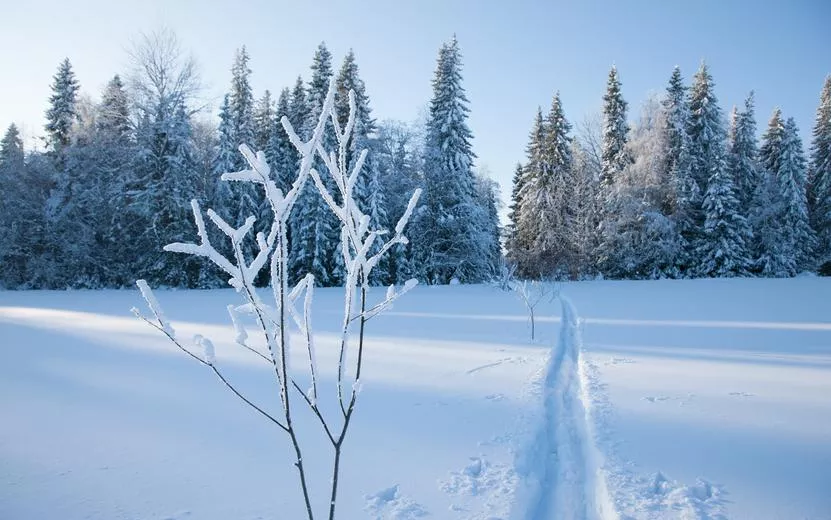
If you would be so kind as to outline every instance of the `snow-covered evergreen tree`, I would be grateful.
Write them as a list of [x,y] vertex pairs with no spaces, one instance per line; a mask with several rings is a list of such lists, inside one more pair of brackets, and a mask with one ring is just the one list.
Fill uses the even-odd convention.
[[[291,237],[291,257],[290,270],[298,276],[305,273],[314,274],[316,283],[324,286],[340,285],[343,272],[342,255],[333,255],[329,252],[339,250],[340,236],[335,218],[314,186],[308,185],[302,190],[290,221]],[[332,64],[332,57],[325,44],[321,43],[316,50],[311,68],[311,78],[305,92],[305,118],[303,122],[304,136],[310,136],[319,118],[327,92],[329,82],[333,75]],[[323,135],[323,146],[327,149],[334,149],[335,137],[330,126]],[[332,193],[337,193],[330,178],[324,176],[323,180]],[[325,171],[322,161],[317,157],[315,168],[319,171]],[[299,103],[300,98],[299,93],[296,98]]]
[[571,124],[565,118],[558,91],[553,98],[550,112],[541,124],[539,115],[533,126],[527,169],[527,176],[522,191],[518,234],[521,247],[526,248],[519,260],[519,271],[521,275],[534,278],[562,278],[574,275],[575,258],[568,246],[569,225],[577,202],[572,196],[575,183],[573,181]]
[[745,101],[744,110],[740,112],[734,107],[731,117],[728,139],[728,168],[732,175],[741,214],[748,219],[751,212],[753,202],[760,180],[758,157],[758,148],[754,107],[754,96],[752,91]]
[[699,272],[702,275],[717,277],[746,276],[751,265],[750,250],[751,233],[745,217],[741,213],[741,204],[736,194],[733,174],[725,164],[712,163],[713,169],[707,183],[708,188],[703,203],[705,218],[703,237],[699,244],[697,255],[700,263]]
[[124,141],[130,138],[131,132],[130,109],[128,96],[123,83],[119,75],[115,75],[108,83],[103,92],[101,102],[99,106],[96,122],[100,132],[118,141]]
[[[238,153],[234,143],[235,141],[230,110],[229,95],[226,94],[223,98],[219,113],[218,140],[213,169],[216,174],[220,174],[225,172],[234,171],[235,157]],[[230,197],[230,192],[225,192],[220,186],[216,190],[216,194],[224,194],[217,197],[220,199]],[[222,183],[218,180],[215,180],[218,186],[226,185],[230,183]],[[214,206],[219,206],[219,200],[214,202]]]
[[689,133],[690,113],[687,92],[679,67],[676,66],[670,78],[662,104],[664,112],[664,137],[666,148],[660,173],[661,178],[660,183],[671,187],[666,191],[667,197],[661,202],[661,213],[670,217],[681,243],[676,259],[677,276],[692,276],[693,256],[692,245],[697,235],[695,216],[703,195],[700,191],[698,184],[692,179],[691,144]]
[[11,176],[13,171],[20,171],[24,163],[24,152],[23,143],[18,128],[13,122],[7,129],[0,143],[0,166],[6,175]]
[[824,275],[831,275],[831,75],[826,77],[817,111],[813,134],[809,175],[809,208],[812,226],[817,236],[816,265]]
[[604,104],[603,109],[603,130],[601,176],[600,181],[604,188],[612,185],[616,176],[632,162],[627,152],[626,146],[629,129],[627,121],[627,103],[623,98],[621,92],[621,86],[616,67],[613,66],[610,71],[607,83],[607,90],[603,97]]
[[290,90],[284,87],[278,99],[272,124],[272,129],[269,134],[269,140],[265,148],[266,159],[271,166],[278,187],[286,193],[296,176],[298,161],[296,151],[291,144],[288,136],[280,123],[282,117],[290,117]]
[[[701,258],[696,254],[702,250],[704,237],[705,212],[703,206],[703,199],[708,191],[708,182],[711,177],[718,178],[720,182],[725,166],[725,148],[726,132],[722,114],[714,89],[713,79],[706,64],[702,63],[693,80],[693,84],[689,94],[689,104],[690,114],[687,131],[690,142],[689,154],[690,162],[690,179],[693,184],[691,188],[683,190],[692,193],[698,193],[701,197],[700,201],[693,202],[688,209],[692,225],[685,225],[685,231],[689,233],[685,238],[690,247],[691,265],[687,266],[689,272],[698,276],[706,276],[709,271],[701,266]],[[691,195],[689,199],[696,200]]]
[[253,111],[254,133],[254,137],[252,145],[256,151],[266,150],[276,126],[275,109],[270,90],[265,90],[262,98],[257,103]]
[[76,107],[79,85],[68,57],[60,65],[51,85],[52,94],[49,101],[49,107],[46,113],[47,122],[45,126],[47,133],[47,144],[52,151],[58,153],[70,143],[71,130],[78,117]]
[[816,238],[810,226],[807,199],[807,170],[802,143],[793,118],[783,122],[780,109],[776,109],[771,118],[760,151],[760,159],[767,175],[764,196],[756,203],[763,211],[758,248],[758,264],[763,276],[793,276],[803,269],[810,267],[813,250],[816,245]]
[[532,250],[534,242],[541,231],[538,220],[534,218],[535,211],[534,202],[536,193],[528,184],[541,176],[542,172],[544,142],[546,137],[546,131],[542,111],[539,106],[529,136],[529,142],[526,148],[526,163],[520,172],[521,178],[515,182],[517,206],[515,210],[515,227],[513,239],[509,244],[508,256],[511,261],[516,263],[519,273],[524,276],[540,276],[539,270],[533,266]]
[[509,207],[508,220],[508,224],[506,232],[506,247],[509,254],[514,250],[518,225],[521,202],[521,195],[524,183],[524,170],[521,163],[517,163],[512,180],[512,184],[511,201]]
[[416,264],[422,269],[421,278],[429,283],[445,284],[455,279],[464,283],[474,283],[486,280],[490,276],[489,252],[492,246],[490,236],[487,231],[487,212],[476,197],[473,164],[474,155],[471,144],[472,134],[466,120],[469,112],[468,101],[462,82],[462,62],[458,42],[455,37],[441,47],[432,84],[433,96],[430,102],[425,152],[425,181],[423,202],[414,218],[412,235],[419,257]]

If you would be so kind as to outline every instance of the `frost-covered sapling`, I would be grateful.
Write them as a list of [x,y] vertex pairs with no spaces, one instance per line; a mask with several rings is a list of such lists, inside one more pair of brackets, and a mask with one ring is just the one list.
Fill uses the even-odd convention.
[[[255,239],[257,254],[249,261],[244,252],[243,242],[249,240],[256,217],[250,216],[236,229],[209,208],[207,216],[231,243],[232,259],[215,249],[207,232],[199,204],[191,201],[200,243],[171,243],[164,250],[205,257],[229,275],[229,283],[242,297],[243,303],[228,306],[237,344],[251,351],[272,366],[279,389],[281,416],[271,415],[242,394],[223,374],[218,366],[214,343],[199,334],[193,341],[200,354],[183,344],[170,324],[147,283],[140,279],[137,283],[153,317],[147,319],[134,308],[134,313],[168,337],[178,348],[203,365],[211,369],[234,394],[288,435],[292,446],[308,519],[315,519],[301,442],[293,422],[293,406],[299,402],[312,412],[333,448],[332,475],[320,481],[329,487],[328,518],[332,520],[335,515],[342,449],[361,387],[361,376],[366,322],[391,306],[396,299],[416,285],[416,280],[410,280],[401,287],[390,286],[381,302],[370,303],[368,296],[370,274],[382,257],[398,244],[407,244],[404,229],[420,196],[420,189],[413,193],[406,210],[392,232],[371,229],[370,217],[361,212],[353,192],[367,154],[364,149],[350,171],[347,161],[349,146],[355,124],[356,108],[354,92],[349,91],[349,117],[344,127],[340,126],[334,106],[335,89],[332,81],[316,126],[309,141],[302,141],[286,117],[280,121],[301,158],[297,177],[285,194],[277,186],[263,152],[254,153],[243,143],[239,148],[249,165],[248,169],[222,175],[222,180],[255,184],[263,189],[273,217],[268,233],[257,233]],[[287,230],[289,213],[309,177],[328,207],[337,216],[341,229],[341,254],[345,268],[344,311],[340,333],[336,388],[329,395],[322,389],[315,353],[311,314],[315,277],[308,273],[295,287],[289,287]],[[304,389],[299,385],[288,365],[290,326],[297,330],[305,348],[310,388]],[[256,332],[251,333],[262,338],[268,350],[266,354],[248,345],[249,332],[241,321],[241,316],[252,316],[256,323]],[[273,302],[266,303],[254,287],[254,280],[263,269],[268,269]],[[332,124],[338,150],[325,150],[322,137],[328,124]],[[324,413],[319,399],[336,398],[335,418]],[[332,181],[327,183],[313,166],[317,156]],[[346,356],[351,347],[357,347],[356,355]],[[328,186],[338,189],[333,194]]]
[[535,314],[537,305],[547,297],[552,301],[557,297],[558,291],[552,284],[544,281],[530,280],[517,281],[515,280],[509,284],[513,291],[517,294],[524,304],[529,314],[530,324],[531,341],[535,340]]

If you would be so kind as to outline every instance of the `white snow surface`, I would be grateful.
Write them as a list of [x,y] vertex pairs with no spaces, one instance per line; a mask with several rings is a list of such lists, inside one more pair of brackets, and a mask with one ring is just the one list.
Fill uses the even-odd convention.
[[[396,302],[395,309],[370,320],[357,410],[344,450],[337,517],[344,519],[618,520],[643,519],[831,519],[831,280],[806,277],[786,280],[722,280],[566,283],[559,286],[564,299],[538,305],[535,343],[529,343],[529,323],[524,307],[514,294],[485,286],[418,287]],[[158,332],[128,313],[142,303],[139,291],[0,292],[0,519],[240,519],[303,519],[305,515],[287,436],[233,396],[208,368],[187,357]],[[227,304],[238,303],[235,291],[158,291],[154,293],[179,333],[210,337],[223,374],[265,410],[278,410],[279,395],[271,367],[235,342],[238,333],[228,319]],[[320,404],[334,403],[342,291],[318,289],[314,304]],[[325,508],[330,449],[309,412],[297,412],[316,506]],[[238,318],[249,325],[248,345],[261,349],[248,316]],[[308,356],[298,334],[292,356]],[[375,288],[373,298],[383,300],[385,288]]]

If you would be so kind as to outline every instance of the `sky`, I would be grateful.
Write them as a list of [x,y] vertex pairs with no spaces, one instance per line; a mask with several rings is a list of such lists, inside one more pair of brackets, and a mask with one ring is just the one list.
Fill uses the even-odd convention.
[[645,100],[663,91],[674,66],[679,66],[687,82],[705,59],[715,80],[717,96],[725,113],[755,90],[760,132],[775,107],[795,118],[804,139],[809,139],[823,79],[831,72],[831,2],[824,0],[755,1],[735,0],[524,1],[425,0],[404,2],[385,0],[352,1],[212,0],[5,0],[0,21],[0,129],[15,121],[31,146],[42,133],[50,83],[60,61],[68,56],[84,92],[97,99],[108,79],[129,69],[127,51],[140,33],[168,27],[198,62],[205,87],[201,94],[212,116],[230,83],[230,69],[235,50],[245,44],[251,57],[252,85],[258,98],[266,88],[276,93],[302,75],[307,78],[314,50],[324,40],[335,58],[335,70],[349,48],[353,49],[377,119],[415,120],[426,110],[431,94],[431,82],[439,46],[456,34],[464,56],[464,83],[470,103],[470,120],[477,165],[502,185],[503,201],[509,196],[514,166],[523,159],[529,131],[538,105],[547,110],[554,92],[559,90],[567,117],[574,125],[599,112],[610,66],[616,65],[633,122]]

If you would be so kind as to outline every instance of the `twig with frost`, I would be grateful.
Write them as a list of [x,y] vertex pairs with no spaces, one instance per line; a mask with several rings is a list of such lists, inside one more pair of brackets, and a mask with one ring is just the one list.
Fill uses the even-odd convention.
[[[367,155],[364,149],[350,170],[347,163],[349,144],[355,124],[356,107],[353,91],[349,93],[349,118],[343,128],[339,126],[334,105],[335,87],[332,81],[316,127],[309,141],[301,140],[286,117],[280,121],[300,156],[298,176],[287,193],[283,194],[271,177],[271,170],[262,151],[254,153],[243,143],[239,148],[249,165],[248,169],[222,175],[222,180],[253,183],[262,187],[274,216],[268,234],[258,233],[254,238],[258,247],[257,255],[248,263],[242,252],[242,243],[249,238],[255,219],[252,215],[237,229],[209,209],[207,216],[231,243],[232,258],[226,257],[211,244],[198,202],[191,201],[199,243],[176,243],[166,246],[164,250],[205,257],[229,275],[229,282],[246,301],[240,305],[229,305],[228,310],[235,333],[235,342],[272,365],[279,388],[282,422],[268,414],[241,394],[216,367],[213,343],[202,335],[194,339],[205,354],[200,358],[180,343],[147,284],[140,280],[138,285],[156,321],[137,315],[165,335],[180,349],[215,372],[226,386],[242,400],[278,425],[290,438],[309,520],[315,520],[299,438],[293,424],[292,396],[295,391],[318,420],[334,449],[327,518],[334,520],[342,449],[360,391],[366,323],[417,284],[411,279],[400,289],[390,286],[383,300],[372,305],[367,302],[369,273],[394,245],[408,243],[403,232],[421,193],[417,189],[392,234],[384,230],[372,230],[369,216],[363,214],[354,200],[353,192]],[[288,217],[308,176],[341,225],[341,251],[346,271],[344,291],[344,312],[341,329],[336,391],[339,414],[337,421],[324,415],[318,403],[321,396],[311,316],[315,279],[308,273],[295,287],[289,288],[287,228]],[[300,333],[307,355],[311,387],[304,391],[292,376],[288,362],[289,326],[293,323]],[[252,316],[268,350],[267,355],[248,345],[249,334],[241,319],[242,315]],[[274,305],[267,305],[253,286],[256,276],[267,266],[270,277]],[[320,158],[338,191],[336,196],[329,191],[319,172],[312,167],[315,156]],[[322,143],[322,135],[330,119],[337,142],[337,151],[326,150]],[[346,366],[352,326],[358,326],[355,367]],[[302,298],[302,308],[298,311],[297,304]]]
[[535,340],[535,310],[538,304],[549,295],[549,301],[552,301],[557,295],[558,291],[553,285],[547,282],[534,280],[530,281],[524,280],[522,281],[512,281],[510,284],[511,289],[517,294],[524,304],[529,314],[531,329],[531,341]]

